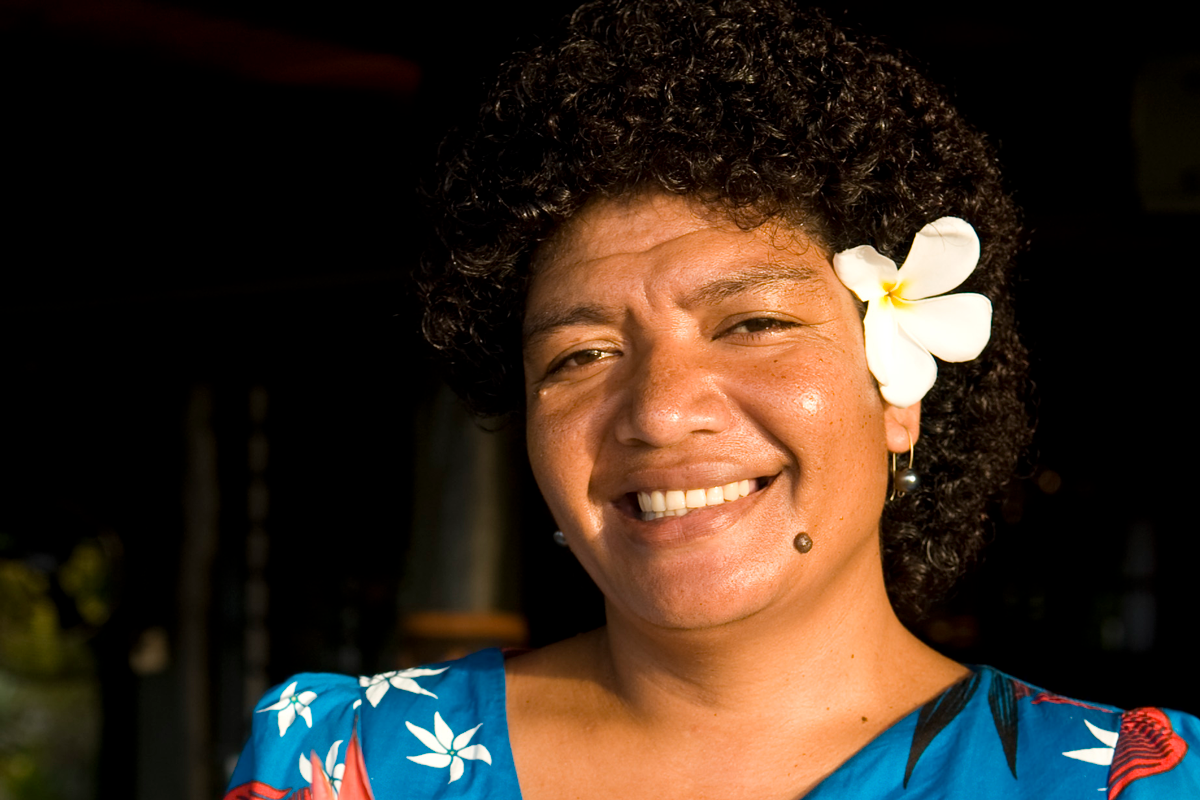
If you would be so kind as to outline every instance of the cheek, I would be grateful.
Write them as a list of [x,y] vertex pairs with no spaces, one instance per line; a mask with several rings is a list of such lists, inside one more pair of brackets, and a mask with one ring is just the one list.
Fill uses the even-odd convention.
[[824,410],[825,404],[824,399],[822,394],[812,389],[807,389],[799,395],[797,403],[799,410],[808,415],[813,416],[820,415]]
[[793,361],[784,369],[782,363],[755,371],[751,390],[742,395],[747,402],[753,402],[761,415],[758,421],[765,433],[803,459],[805,454],[810,458],[808,469],[839,469],[849,478],[853,474],[873,474],[876,465],[884,465],[886,452],[883,424],[883,404],[876,385],[865,365],[865,357],[834,347]]
[[548,499],[556,489],[552,479],[562,474],[564,467],[562,463],[562,438],[552,421],[543,414],[531,411],[527,418],[526,443],[530,463],[533,473],[542,492]]
[[834,347],[806,354],[799,358],[779,361],[752,368],[739,377],[744,390],[738,392],[747,399],[754,398],[768,411],[780,414],[785,419],[814,423],[820,420],[831,422],[840,418],[845,423],[863,416],[874,416],[883,410],[876,383],[865,366],[865,359]]
[[540,490],[560,523],[565,522],[566,504],[570,498],[587,494],[593,458],[588,439],[591,434],[588,428],[590,417],[573,414],[572,409],[553,406],[534,397],[530,401],[527,414],[526,441],[530,464]]

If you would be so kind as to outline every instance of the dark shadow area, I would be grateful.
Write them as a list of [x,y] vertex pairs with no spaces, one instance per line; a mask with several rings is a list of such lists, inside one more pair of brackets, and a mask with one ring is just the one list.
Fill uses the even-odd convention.
[[[248,713],[260,693],[295,671],[379,672],[399,666],[419,632],[412,613],[427,611],[412,586],[416,509],[426,507],[421,447],[440,388],[423,346],[407,274],[427,239],[416,189],[444,131],[476,108],[484,81],[506,52],[533,44],[573,3],[523,5],[234,2],[57,4],[0,0],[0,116],[3,126],[0,329],[3,340],[0,542],[0,782],[14,798],[217,796],[248,731]],[[976,574],[920,630],[953,658],[992,665],[1061,693],[1116,704],[1200,708],[1184,655],[1194,629],[1190,583],[1200,556],[1190,505],[1183,381],[1192,347],[1191,314],[1170,292],[1186,285],[1200,200],[1200,56],[1185,19],[1162,16],[1018,18],[984,5],[918,20],[895,4],[856,4],[847,17],[901,45],[953,91],[966,117],[991,134],[1028,223],[1019,311],[1035,362],[1039,423],[1034,453],[997,514],[997,537]],[[458,605],[466,641],[547,643],[601,624],[601,599],[569,553],[551,543],[552,522],[537,496],[514,429],[496,447],[506,463],[507,541],[483,618],[476,599]]]

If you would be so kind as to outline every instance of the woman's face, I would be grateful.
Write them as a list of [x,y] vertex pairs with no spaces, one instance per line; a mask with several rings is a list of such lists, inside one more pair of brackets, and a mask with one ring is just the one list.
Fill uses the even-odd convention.
[[[884,404],[866,366],[861,317],[850,292],[836,279],[828,255],[797,230],[769,225],[747,232],[682,197],[646,194],[589,204],[538,252],[526,307],[524,356],[530,458],[538,483],[571,548],[606,596],[610,611],[662,626],[687,629],[720,625],[774,608],[797,610],[816,601],[850,597],[880,573],[878,525],[887,484],[888,449],[908,449],[906,428],[916,434],[919,406],[901,411]],[[697,489],[712,503],[680,515],[645,514],[639,507],[639,492],[651,501],[698,500]],[[809,554],[797,553],[792,540],[803,531],[815,542]]]

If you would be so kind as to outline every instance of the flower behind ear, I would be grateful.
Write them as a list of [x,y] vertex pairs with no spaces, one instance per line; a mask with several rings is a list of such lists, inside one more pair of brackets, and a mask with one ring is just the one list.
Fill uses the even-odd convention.
[[990,339],[992,307],[989,299],[977,293],[942,294],[960,285],[974,271],[980,256],[979,240],[972,226],[956,217],[943,217],[923,227],[916,236],[908,256],[901,268],[867,244],[838,253],[833,260],[834,270],[843,284],[869,305],[863,325],[868,367],[880,385],[881,394],[887,402],[902,409],[920,401],[936,381],[937,367],[933,355],[949,363],[975,359]]

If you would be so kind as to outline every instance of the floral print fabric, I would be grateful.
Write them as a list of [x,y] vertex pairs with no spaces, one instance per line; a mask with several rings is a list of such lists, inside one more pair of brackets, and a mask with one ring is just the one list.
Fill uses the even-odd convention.
[[326,674],[300,674],[289,680],[286,688],[272,690],[257,706],[252,734],[232,777],[226,800],[333,800],[437,798],[487,798],[491,800],[520,800],[507,729],[503,656],[498,650],[486,650],[458,661],[358,678]]
[[[1186,714],[1154,708],[1127,711],[1083,703],[1046,692],[984,666],[884,732],[806,795],[811,800],[874,800],[884,798],[1027,798],[1041,800],[1142,800],[1149,798],[1200,798],[1200,752],[1189,752],[1200,739],[1200,720]],[[322,674],[300,674],[262,699],[256,711],[252,736],[235,770],[225,800],[430,800],[434,798],[521,799],[507,731],[503,655],[488,649],[459,661],[359,678]]]

